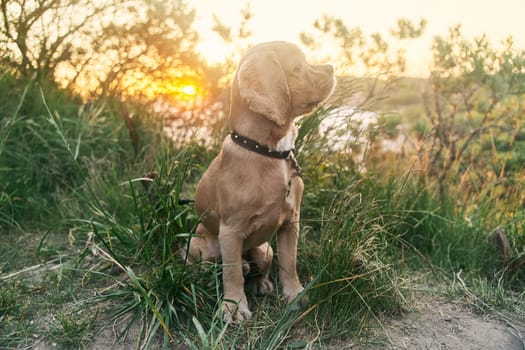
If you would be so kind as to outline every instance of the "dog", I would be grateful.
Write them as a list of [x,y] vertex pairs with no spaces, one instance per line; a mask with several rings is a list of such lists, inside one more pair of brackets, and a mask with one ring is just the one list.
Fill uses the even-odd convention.
[[294,44],[280,41],[259,44],[249,49],[240,62],[232,84],[229,123],[232,133],[225,138],[220,152],[206,170],[196,188],[195,208],[202,220],[182,257],[191,263],[222,258],[224,296],[221,306],[222,316],[225,321],[238,322],[252,318],[244,290],[244,283],[243,262],[248,261],[255,265],[259,273],[253,284],[257,294],[269,294],[273,292],[273,285],[269,277],[273,256],[273,250],[268,242],[273,234],[277,235],[279,274],[283,297],[289,305],[303,290],[296,271],[297,247],[299,232],[300,206],[304,186],[294,154],[294,144],[297,132],[293,119],[312,111],[330,96],[336,84],[333,67],[329,65],[315,65],[307,63],[304,53]]

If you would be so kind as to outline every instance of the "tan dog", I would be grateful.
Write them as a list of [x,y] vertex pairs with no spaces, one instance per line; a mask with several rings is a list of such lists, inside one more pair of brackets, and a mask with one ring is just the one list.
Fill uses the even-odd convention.
[[276,232],[279,257],[279,274],[284,298],[290,304],[303,289],[296,273],[296,252],[299,229],[300,204],[304,185],[292,151],[297,134],[293,118],[310,112],[330,95],[335,85],[332,65],[312,65],[307,63],[301,50],[293,44],[282,42],[270,42],[257,45],[249,50],[241,61],[232,86],[231,105],[229,120],[232,134],[226,137],[220,152],[210,165],[197,186],[195,204],[202,221],[190,243],[188,257],[190,261],[202,260],[206,261],[221,257],[223,265],[224,298],[222,306],[223,318],[227,321],[239,321],[252,318],[244,291],[243,258],[257,265],[260,276],[256,282],[256,292],[263,294],[271,293],[274,289],[269,277],[273,253],[268,241]]

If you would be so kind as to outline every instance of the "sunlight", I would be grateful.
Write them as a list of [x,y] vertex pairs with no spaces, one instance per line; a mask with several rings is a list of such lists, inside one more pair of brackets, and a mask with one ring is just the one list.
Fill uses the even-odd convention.
[[197,21],[195,24],[195,26],[199,32],[200,39],[196,47],[197,51],[205,58],[208,63],[212,64],[216,64],[224,62],[230,53],[227,44],[221,39],[219,35],[211,30],[208,23],[204,23]]
[[159,86],[159,90],[165,94],[170,95],[173,100],[179,103],[194,103],[203,97],[204,93],[202,86],[194,81],[182,80],[184,81],[179,81],[173,82],[164,86]]
[[170,83],[160,84],[157,87],[157,94],[167,96],[171,101],[171,103],[175,103],[177,105],[186,106],[190,106],[195,107],[201,104],[206,94],[204,87],[198,82],[193,80],[187,79],[189,80],[184,79],[181,81],[175,81]]
[[188,107],[196,107],[203,103],[207,93],[205,87],[198,81],[190,77],[176,78],[172,80],[168,80],[156,79],[150,76],[139,74],[131,74],[125,77],[125,87],[126,95],[149,100],[162,100],[173,105]]
[[197,90],[196,86],[192,85],[183,85],[185,86],[181,86],[180,89],[179,89],[182,94],[189,96],[195,96],[197,92]]

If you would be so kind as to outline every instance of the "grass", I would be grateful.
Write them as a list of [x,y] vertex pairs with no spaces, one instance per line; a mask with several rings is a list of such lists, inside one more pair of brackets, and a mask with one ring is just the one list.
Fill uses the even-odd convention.
[[[39,84],[35,81],[21,82],[4,73],[0,84],[9,94],[2,95],[0,159],[0,295],[0,348],[25,348],[37,342],[53,343],[62,348],[88,348],[102,331],[115,327],[119,336],[132,336],[134,345],[141,348],[176,345],[197,349],[222,349],[241,348],[260,349],[322,347],[365,336],[371,324],[409,308],[411,295],[420,283],[440,285],[432,291],[453,298],[463,298],[478,310],[513,318],[524,310],[522,290],[525,280],[522,272],[509,272],[496,262],[498,257],[486,237],[498,224],[505,227],[518,255],[522,254],[524,218],[520,210],[507,210],[489,188],[468,199],[457,195],[452,185],[447,196],[438,196],[437,184],[428,175],[412,171],[408,160],[394,157],[378,163],[367,162],[365,173],[357,172],[351,156],[327,151],[316,129],[327,111],[321,110],[304,119],[300,126],[299,159],[305,170],[306,191],[303,199],[298,269],[310,301],[306,310],[296,311],[284,304],[278,295],[262,298],[248,296],[255,318],[238,326],[223,323],[218,312],[222,293],[220,263],[188,266],[178,256],[199,221],[192,207],[178,204],[179,197],[193,197],[194,186],[214,151],[204,151],[203,146],[193,145],[177,150],[162,133],[156,121],[145,114],[136,128],[142,145],[136,153],[118,109],[110,103],[84,104],[55,87]],[[154,169],[159,177],[145,192],[142,175]],[[278,283],[276,267],[270,277]]]
[[80,348],[88,344],[92,340],[95,333],[95,326],[97,319],[97,313],[93,316],[88,314],[86,315],[83,314],[73,315],[66,313],[57,314],[57,324],[52,326],[49,331],[50,337],[60,348]]

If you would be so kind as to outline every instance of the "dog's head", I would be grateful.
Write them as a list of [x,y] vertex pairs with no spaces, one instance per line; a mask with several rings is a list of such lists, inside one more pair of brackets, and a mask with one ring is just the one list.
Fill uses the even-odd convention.
[[234,83],[238,89],[240,101],[250,110],[263,115],[280,126],[284,125],[294,118],[314,110],[317,105],[329,97],[335,85],[334,71],[332,65],[314,65],[307,63],[304,53],[295,45],[285,42],[277,41],[257,45],[247,51],[240,63]]

